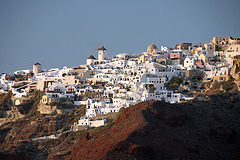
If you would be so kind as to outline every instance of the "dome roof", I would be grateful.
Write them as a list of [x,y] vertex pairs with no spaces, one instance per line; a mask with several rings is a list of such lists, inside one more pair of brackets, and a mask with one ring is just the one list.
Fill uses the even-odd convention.
[[147,50],[157,50],[159,48],[154,44],[152,44],[148,46]]
[[92,55],[88,58],[86,59],[97,59]]

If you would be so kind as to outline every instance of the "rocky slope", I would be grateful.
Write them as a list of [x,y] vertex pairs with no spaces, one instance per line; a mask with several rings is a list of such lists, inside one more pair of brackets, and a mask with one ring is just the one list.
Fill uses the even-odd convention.
[[[11,109],[13,110],[2,111],[2,117],[6,118],[0,118],[0,159],[45,159],[49,156],[49,152],[44,149],[50,147],[41,148],[45,145],[44,141],[41,145],[37,142],[32,142],[33,138],[41,137],[47,135],[56,134],[60,130],[72,123],[76,117],[72,114],[62,115],[47,115],[41,114],[37,111],[37,107],[41,98],[42,92],[35,92],[30,95],[30,98],[29,98],[18,106],[12,106]],[[4,116],[4,112],[6,112],[8,116]]]
[[195,101],[187,103],[174,105],[168,104],[164,102],[143,102],[123,110],[116,122],[111,128],[101,130],[98,132],[90,134],[86,132],[80,144],[72,150],[71,154],[54,158],[55,159],[238,159],[240,156],[240,123],[240,104],[239,93],[233,94],[224,94],[216,96],[210,96],[210,101]]
[[11,107],[11,110],[7,111],[0,111],[4,118],[0,118],[0,126],[4,124],[5,123],[17,121],[19,119],[23,118],[24,116],[24,115],[20,113],[18,109],[15,107]]
[[237,84],[239,92],[240,90],[240,76],[239,78],[240,74],[240,55],[236,55],[238,56],[235,56],[233,61],[233,65],[231,69],[230,74],[235,80],[236,85]]
[[21,157],[21,159],[32,159],[32,157],[37,156],[39,151],[40,155],[41,154],[45,155],[45,157],[39,159],[46,159],[47,152],[44,153],[44,152],[39,149],[37,145],[30,141],[34,138],[52,134],[56,134],[57,130],[58,130],[64,127],[66,122],[58,120],[53,120],[52,118],[48,117],[33,117],[31,118],[22,119],[14,122],[10,122],[0,127],[0,160],[2,155],[4,157],[8,156],[12,157],[11,156],[15,157],[16,156]]
[[[210,92],[206,93],[208,96],[207,101],[200,101],[194,100],[186,103],[178,104],[170,104],[163,102],[155,102],[153,101],[143,102],[125,109],[119,114],[118,118],[106,126],[97,128],[93,128],[86,131],[68,133],[61,135],[57,140],[50,140],[30,141],[34,138],[46,135],[55,134],[58,130],[67,125],[72,123],[76,117],[73,115],[46,115],[38,114],[36,106],[28,108],[28,104],[23,106],[21,112],[27,114],[22,118],[14,122],[9,122],[4,125],[0,126],[0,159],[14,160],[17,159],[96,159],[238,159],[240,155],[240,95],[235,84],[230,81],[215,86]],[[224,92],[220,90],[220,86],[225,88]]]

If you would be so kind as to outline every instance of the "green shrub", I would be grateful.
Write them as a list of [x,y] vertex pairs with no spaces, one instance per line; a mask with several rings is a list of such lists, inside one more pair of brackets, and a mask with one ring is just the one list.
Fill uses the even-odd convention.
[[83,115],[81,116],[85,115],[86,111],[86,105],[80,105],[76,107],[76,109],[75,114],[79,115]]
[[178,89],[178,88],[182,82],[182,78],[181,80],[180,78],[175,76],[176,77],[172,77],[172,78],[167,84],[166,82],[164,86],[169,90],[174,90]]
[[222,49],[222,47],[217,45],[215,47],[215,51],[221,51]]
[[26,113],[25,117],[28,118],[35,116],[39,116],[40,114],[39,110],[38,112],[37,109],[38,104],[39,106],[40,101],[42,98],[42,96],[46,93],[43,91],[35,91],[33,92],[29,95],[29,99],[30,98],[24,105],[21,105],[23,112]]
[[12,94],[13,93],[10,92],[6,93],[0,94],[0,110],[4,110],[5,111],[10,109],[10,105],[12,105],[11,98]]
[[210,82],[204,82],[200,84],[200,89],[209,89],[212,82],[213,81],[208,81]]

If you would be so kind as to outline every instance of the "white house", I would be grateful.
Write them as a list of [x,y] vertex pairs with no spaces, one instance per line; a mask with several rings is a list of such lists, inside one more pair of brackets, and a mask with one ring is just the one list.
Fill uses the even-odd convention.
[[185,69],[190,70],[194,68],[195,60],[194,62],[194,57],[188,56],[184,59],[184,67]]
[[92,120],[88,117],[81,117],[79,121],[77,122],[79,123],[74,123],[74,125],[79,125],[91,127],[97,127],[102,126],[106,124],[106,119],[94,120]]

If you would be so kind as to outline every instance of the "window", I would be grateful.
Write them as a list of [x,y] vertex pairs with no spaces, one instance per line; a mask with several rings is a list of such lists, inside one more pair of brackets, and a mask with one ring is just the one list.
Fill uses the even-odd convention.
[[225,81],[226,78],[224,77],[220,77],[219,80],[221,81]]

